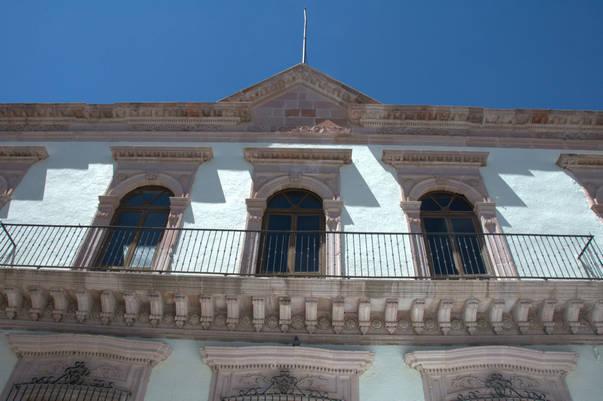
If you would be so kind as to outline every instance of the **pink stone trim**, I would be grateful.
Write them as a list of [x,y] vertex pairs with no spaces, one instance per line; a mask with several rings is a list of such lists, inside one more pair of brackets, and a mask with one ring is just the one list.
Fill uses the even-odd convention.
[[0,146],[0,209],[10,201],[15,190],[31,166],[37,162],[46,159],[48,155],[45,147],[39,146]]
[[557,163],[561,168],[565,169],[571,173],[576,181],[584,188],[588,203],[591,209],[599,218],[603,220],[603,154],[561,154],[558,159]]

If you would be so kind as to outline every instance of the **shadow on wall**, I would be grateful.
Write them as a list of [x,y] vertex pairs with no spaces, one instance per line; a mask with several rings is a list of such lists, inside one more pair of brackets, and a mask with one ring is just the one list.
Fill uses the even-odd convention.
[[31,166],[15,189],[11,197],[11,201],[6,204],[0,211],[0,218],[8,218],[10,206],[12,201],[18,200],[35,201],[42,201],[44,197],[46,186],[48,170],[60,170],[65,169],[88,170],[90,164],[113,164],[113,162],[110,151],[100,151],[108,148],[106,144],[92,143],[49,143],[45,144],[48,154],[48,158],[40,161]]
[[353,164],[347,165],[341,168],[341,197],[345,204],[351,206],[376,207],[381,206],[375,197],[369,186],[354,163]]

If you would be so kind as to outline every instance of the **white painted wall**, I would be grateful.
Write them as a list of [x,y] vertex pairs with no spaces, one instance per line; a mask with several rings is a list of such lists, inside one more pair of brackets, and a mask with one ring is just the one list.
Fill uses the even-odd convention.
[[[190,340],[154,339],[169,344],[173,350],[171,356],[153,369],[147,390],[145,401],[162,401],[167,400],[190,401],[207,401],[211,382],[211,370],[202,360],[200,349],[205,346],[242,346],[259,345],[255,343],[207,342]],[[360,400],[365,401],[424,401],[422,382],[420,375],[417,371],[406,366],[403,359],[405,353],[419,350],[450,349],[455,347],[378,346],[339,346],[313,345],[311,346],[331,349],[366,350],[373,352],[375,356],[373,364],[360,378]],[[603,389],[601,381],[603,374],[603,362],[597,346],[577,345],[547,346],[529,347],[547,351],[570,351],[579,354],[577,368],[566,379],[573,401],[589,401],[598,400]],[[5,335],[10,331],[0,330],[0,389],[5,386],[17,359],[8,346]]]
[[[353,164],[341,167],[341,197],[344,203],[343,222],[345,231],[368,231],[401,232],[407,231],[404,215],[399,205],[400,191],[393,168],[380,162],[383,149],[403,147],[370,145],[329,145],[246,143],[120,143],[120,145],[212,146],[215,158],[199,167],[193,187],[191,208],[185,214],[185,227],[222,228],[245,229],[246,213],[245,198],[249,197],[251,188],[251,165],[243,159],[244,148],[248,146],[319,147],[353,148]],[[489,151],[488,165],[480,170],[491,198],[496,201],[499,218],[505,233],[578,234],[595,234],[599,243],[603,245],[603,224],[589,208],[583,191],[573,178],[555,164],[560,152],[553,150],[405,147],[416,149]],[[48,159],[34,164],[15,191],[12,201],[0,211],[0,217],[6,222],[21,223],[90,224],[96,211],[98,196],[104,194],[111,180],[113,167],[109,143],[95,142],[68,142],[28,143],[12,142],[5,145],[45,145],[49,154]]]

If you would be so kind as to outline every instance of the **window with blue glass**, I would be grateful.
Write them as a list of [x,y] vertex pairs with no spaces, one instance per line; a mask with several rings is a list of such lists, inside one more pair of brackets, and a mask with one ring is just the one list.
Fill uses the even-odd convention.
[[139,188],[131,192],[124,197],[115,213],[111,226],[107,228],[107,236],[99,258],[99,265],[106,266],[141,268],[151,268],[156,254],[157,247],[163,237],[170,210],[170,198],[174,194],[170,191],[161,187],[148,186]]
[[487,274],[487,270],[484,255],[485,250],[483,234],[481,234],[472,206],[465,197],[459,194],[444,192],[432,192],[421,198],[421,220],[426,243],[431,270],[434,276],[481,275]]
[[282,273],[317,273],[321,271],[324,237],[324,213],[322,205],[322,199],[310,192],[304,190],[290,189],[276,194],[268,199],[266,211],[263,220],[263,230],[261,236],[258,269],[259,273],[277,274]]

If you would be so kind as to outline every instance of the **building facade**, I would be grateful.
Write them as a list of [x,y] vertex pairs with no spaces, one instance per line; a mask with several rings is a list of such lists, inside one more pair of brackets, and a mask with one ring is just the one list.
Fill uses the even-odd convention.
[[599,351],[603,336],[603,112],[472,108],[384,105],[302,63],[215,103],[19,104],[0,105],[0,385],[2,400],[355,401],[449,401],[478,400],[587,401],[601,398],[603,366]]

